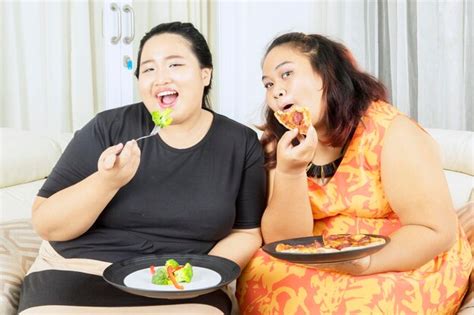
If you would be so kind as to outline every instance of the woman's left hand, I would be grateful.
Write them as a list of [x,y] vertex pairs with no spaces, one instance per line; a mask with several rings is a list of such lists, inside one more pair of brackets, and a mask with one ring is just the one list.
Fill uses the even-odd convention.
[[316,269],[325,271],[329,271],[343,273],[353,275],[361,275],[370,267],[371,256],[367,256],[365,257],[353,260],[338,262],[331,263],[309,264],[305,264],[305,266]]

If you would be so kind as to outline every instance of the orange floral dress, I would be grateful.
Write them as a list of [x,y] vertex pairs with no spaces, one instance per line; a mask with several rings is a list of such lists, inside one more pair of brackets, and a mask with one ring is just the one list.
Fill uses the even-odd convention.
[[[469,245],[461,229],[459,231],[457,241],[453,247],[417,269],[409,272],[388,272],[365,276],[353,276],[340,273],[318,270],[276,259],[260,250],[253,257],[239,279],[237,293],[242,314],[451,314],[456,312],[466,291],[472,260]],[[321,235],[323,231],[333,234],[340,233],[363,233],[389,235],[400,228],[401,224],[397,216],[392,210],[384,194],[380,172],[380,160],[385,132],[393,119],[401,113],[387,103],[377,102],[370,106],[356,130],[339,167],[332,179],[322,187],[308,177],[308,192],[315,221],[313,235]]]

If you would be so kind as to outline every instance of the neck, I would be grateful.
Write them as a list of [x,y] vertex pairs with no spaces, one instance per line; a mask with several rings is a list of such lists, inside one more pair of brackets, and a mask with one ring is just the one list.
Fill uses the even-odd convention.
[[208,110],[201,109],[196,114],[190,117],[181,123],[170,126],[161,130],[160,135],[164,142],[173,147],[178,148],[185,148],[190,147],[198,143],[207,133],[211,125],[214,116]]
[[313,163],[317,165],[323,165],[331,162],[337,159],[341,155],[341,151],[342,147],[332,147],[322,143],[319,140],[318,143],[312,162]]

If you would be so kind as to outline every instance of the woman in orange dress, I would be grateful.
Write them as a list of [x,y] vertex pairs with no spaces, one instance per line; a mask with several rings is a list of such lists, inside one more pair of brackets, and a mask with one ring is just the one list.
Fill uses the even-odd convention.
[[[240,277],[237,292],[242,314],[451,314],[456,312],[465,293],[471,268],[471,253],[463,232],[459,227],[443,172],[438,148],[432,138],[418,125],[388,103],[384,86],[374,78],[358,69],[349,51],[342,45],[322,36],[288,33],[276,38],[268,48],[263,63],[263,84],[266,90],[267,115],[262,142],[266,149],[266,164],[269,174],[269,190],[268,205],[262,219],[262,233],[266,243],[293,238],[325,234],[378,234],[391,237],[391,241],[378,252],[360,259],[337,263],[313,265],[296,264],[274,258],[261,250],[257,252]],[[305,137],[298,135],[298,130],[286,130],[274,117],[274,111],[285,111],[296,105],[307,107],[311,114],[312,123]]]

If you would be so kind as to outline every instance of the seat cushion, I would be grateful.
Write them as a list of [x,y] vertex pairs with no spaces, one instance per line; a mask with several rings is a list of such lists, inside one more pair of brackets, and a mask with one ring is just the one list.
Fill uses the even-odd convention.
[[448,185],[449,190],[451,195],[454,207],[456,209],[463,207],[470,198],[474,187],[474,177],[470,175],[461,172],[446,170],[444,172]]
[[18,306],[20,290],[21,284],[28,270],[34,261],[37,255],[41,241],[40,237],[35,233],[29,220],[18,220],[0,224],[0,314],[15,314]]
[[26,218],[31,218],[31,208],[34,200],[38,192],[45,180],[44,179],[28,183],[1,188],[0,189],[0,222],[4,222],[10,220],[14,220]]

